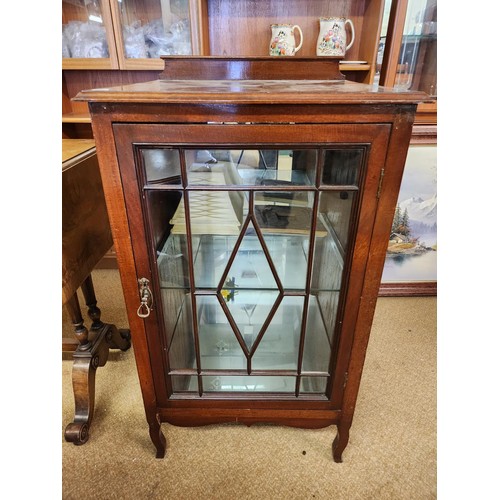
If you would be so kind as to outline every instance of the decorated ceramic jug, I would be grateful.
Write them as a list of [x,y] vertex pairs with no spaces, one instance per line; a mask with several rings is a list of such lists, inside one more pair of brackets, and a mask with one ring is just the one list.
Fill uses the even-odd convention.
[[[317,56],[339,56],[344,57],[347,51],[353,44],[355,37],[354,25],[350,19],[346,19],[342,17],[319,17],[320,25],[320,31],[317,42],[316,52]],[[346,24],[351,24],[352,38],[348,46],[346,43]]]
[[[272,56],[292,56],[301,49],[303,38],[301,29],[298,25],[284,24],[272,24],[271,27],[272,31],[272,35],[269,48],[269,54]],[[295,41],[294,30],[297,30],[300,36],[300,41],[297,47]]]

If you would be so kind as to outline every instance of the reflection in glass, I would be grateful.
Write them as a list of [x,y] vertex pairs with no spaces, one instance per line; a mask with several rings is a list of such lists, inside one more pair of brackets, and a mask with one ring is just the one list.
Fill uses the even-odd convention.
[[79,2],[63,0],[62,5],[63,20],[62,33],[62,58],[108,58],[110,55],[106,35],[106,30],[104,26],[100,0],[81,1]]
[[189,0],[151,0],[147,2],[140,0],[123,0],[119,2],[125,58],[158,58],[163,55],[187,55],[192,54],[189,13]]
[[165,325],[167,334],[169,363],[170,370],[197,368],[196,367],[195,347],[194,340],[192,318],[191,297],[188,290],[170,289],[162,289],[161,293]]
[[198,387],[197,376],[185,375],[171,375],[172,388],[174,393],[187,392],[198,392]]
[[300,383],[300,393],[303,394],[312,393],[319,394],[323,394],[326,392],[327,378],[325,377],[312,377],[302,376]]
[[148,204],[148,211],[150,215],[152,237],[156,250],[156,259],[161,291],[161,300],[164,319],[167,347],[174,355],[170,358],[172,363],[180,363],[180,366],[171,366],[171,368],[182,368],[191,367],[194,360],[194,352],[193,333],[189,279],[189,264],[186,235],[182,233],[176,233],[175,226],[170,223],[174,215],[184,203],[182,191],[149,191],[146,193]]
[[203,387],[205,392],[253,392],[257,393],[262,392],[276,392],[295,393],[295,377],[291,376],[243,376],[203,376]]
[[319,219],[323,225],[328,231],[328,236],[339,249],[344,253],[347,247],[351,209],[356,192],[350,191],[325,191],[320,194],[319,212],[318,215]]
[[257,235],[252,223],[253,222],[249,222],[242,240],[236,250],[236,254],[229,270],[225,278],[223,293],[225,288],[256,289],[273,289],[277,290],[279,288],[275,279],[268,261],[266,257],[260,240]]
[[283,192],[279,191],[255,192],[255,216],[263,235],[265,243],[282,284],[285,289],[305,289],[307,270],[307,260],[310,236],[313,200],[314,196],[313,192],[299,191]]
[[392,0],[385,0],[384,5],[384,9],[382,17],[382,24],[381,26],[379,43],[377,53],[375,73],[373,84],[378,84],[380,80],[380,74],[382,66],[386,43],[387,34]]
[[146,194],[148,202],[153,240],[155,248],[160,281],[160,286],[168,288],[175,287],[185,288],[189,286],[189,270],[187,244],[184,221],[175,214],[184,213],[184,199],[182,191],[148,191]]
[[285,296],[278,308],[252,358],[252,370],[296,370],[297,366],[300,338],[300,334],[304,301],[304,297],[290,296]]
[[179,150],[173,149],[162,149],[157,148],[153,149],[141,149],[145,169],[146,179],[149,182],[161,180],[167,184],[172,184],[181,185],[181,176],[180,157]]
[[437,97],[437,0],[409,0],[407,10],[402,42],[398,62],[397,72],[394,87],[400,89],[410,89],[423,91],[433,97]]
[[323,320],[319,303],[314,296],[310,296],[308,314],[302,366],[302,371],[310,371],[329,372],[330,346],[328,335]]
[[195,285],[197,289],[215,289],[218,285],[237,241],[237,235],[221,235],[201,234],[199,235],[193,235],[193,249],[195,276]]
[[317,150],[248,150],[186,150],[185,154],[188,176],[188,184],[193,185],[235,185],[262,186],[314,185],[316,168]]
[[325,150],[322,178],[322,184],[329,185],[350,185],[357,186],[359,181],[359,174],[364,152],[363,149],[349,149]]
[[228,287],[222,290],[222,294],[226,301],[229,311],[241,334],[249,350],[252,346],[278,297],[279,291],[249,290],[240,290]]
[[199,334],[201,361],[201,370],[213,369],[217,370],[232,369],[247,369],[246,357],[215,294],[214,295],[197,296],[197,315]]
[[[311,288],[310,306],[308,320],[308,331],[314,336],[318,336],[321,330],[320,340],[310,340],[306,336],[306,343],[310,341],[311,348],[314,352],[318,345],[323,344],[325,349],[327,345],[333,344],[333,336],[337,319],[338,306],[343,275],[345,253],[347,248],[349,232],[350,214],[355,192],[343,191],[330,191],[320,193],[319,220],[327,230],[323,234],[317,231],[315,242]],[[328,360],[322,359],[318,361],[327,367]],[[323,272],[328,268],[328,273]]]

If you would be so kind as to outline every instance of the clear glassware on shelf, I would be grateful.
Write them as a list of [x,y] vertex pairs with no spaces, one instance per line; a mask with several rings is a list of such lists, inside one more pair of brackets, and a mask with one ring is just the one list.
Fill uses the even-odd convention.
[[100,0],[86,0],[79,3],[63,1],[62,55],[63,58],[109,58],[109,50],[102,15]]
[[188,55],[192,54],[189,8],[189,0],[151,0],[144,2],[137,0],[121,0],[120,5],[120,11],[125,57],[130,59],[147,58],[158,58],[163,55]]

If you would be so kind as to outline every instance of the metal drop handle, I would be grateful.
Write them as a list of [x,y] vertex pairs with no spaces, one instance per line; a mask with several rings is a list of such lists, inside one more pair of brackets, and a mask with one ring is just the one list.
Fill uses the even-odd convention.
[[149,287],[149,280],[145,278],[139,278],[138,282],[140,286],[140,291],[139,289],[141,303],[137,311],[137,315],[142,318],[147,318],[153,308],[153,296],[151,291]]

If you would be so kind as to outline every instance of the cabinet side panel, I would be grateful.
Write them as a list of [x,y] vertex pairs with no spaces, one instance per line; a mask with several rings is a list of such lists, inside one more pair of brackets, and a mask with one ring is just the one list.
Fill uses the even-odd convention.
[[388,148],[385,166],[385,173],[381,187],[380,196],[370,247],[368,261],[365,275],[348,371],[347,381],[342,406],[342,421],[350,425],[354,411],[367,347],[385,260],[386,250],[395,209],[411,134],[414,117],[412,112],[398,114],[394,122]]
[[157,404],[153,379],[153,372],[149,354],[149,349],[143,320],[137,316],[135,312],[140,302],[136,278],[137,274],[130,236],[130,231],[117,156],[112,128],[112,116],[105,114],[92,114],[92,125],[106,202],[112,234],[116,252],[132,338],[147,419],[150,425],[156,422]]

